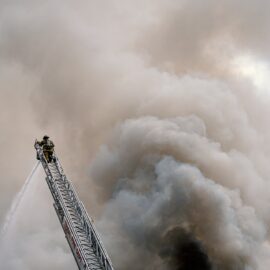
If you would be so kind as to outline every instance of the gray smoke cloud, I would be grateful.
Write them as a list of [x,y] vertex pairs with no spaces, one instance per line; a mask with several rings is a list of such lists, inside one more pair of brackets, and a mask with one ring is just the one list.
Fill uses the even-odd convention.
[[[201,269],[269,269],[269,172],[270,134],[268,126],[269,104],[268,84],[269,64],[269,1],[167,1],[162,0],[136,1],[34,1],[0,0],[0,116],[1,130],[0,141],[2,152],[0,159],[0,217],[2,225],[13,198],[31,169],[35,154],[32,150],[34,138],[49,133],[56,144],[56,148],[68,176],[73,180],[81,198],[96,222],[116,269],[197,269],[199,263]],[[39,210],[52,205],[42,177],[38,177],[39,186],[28,195],[28,203],[23,204],[13,232],[17,244],[9,243],[1,268],[14,270],[35,269],[73,269],[64,238],[53,213]],[[39,199],[38,210],[29,211],[32,202]]]
[[[255,193],[264,196],[264,192],[255,187],[261,181],[259,176],[254,178],[256,173],[250,169],[250,165],[244,156],[235,150],[225,153],[219,145],[206,137],[206,129],[204,123],[198,118],[194,116],[186,118],[161,119],[150,117],[127,121],[119,127],[115,142],[110,149],[104,147],[93,164],[92,176],[101,186],[112,187],[110,202],[107,205],[101,224],[106,232],[119,231],[120,237],[112,238],[111,243],[114,247],[114,241],[119,242],[119,250],[111,249],[118,254],[126,254],[127,257],[120,269],[180,269],[202,269],[202,265],[181,267],[179,261],[175,259],[172,266],[168,268],[166,261],[172,259],[168,254],[165,258],[165,262],[161,260],[164,246],[168,233],[172,240],[167,246],[172,249],[177,241],[181,238],[181,230],[186,231],[193,236],[188,243],[199,242],[210,261],[212,266],[204,269],[266,269],[268,264],[264,265],[266,258],[262,258],[265,248],[265,240],[267,236],[267,215],[254,201]],[[134,257],[134,268],[129,268],[130,257]],[[228,172],[230,176],[230,181],[223,178]],[[214,167],[216,171],[216,177],[211,176]],[[239,185],[238,178],[243,179],[244,183]],[[245,190],[244,184],[248,187],[249,191]],[[267,201],[267,194],[262,201]],[[239,173],[240,163],[243,167]],[[266,182],[264,188],[269,187]],[[131,250],[128,254],[124,250]],[[176,253],[180,258],[181,254]],[[182,263],[185,265],[185,258]]]

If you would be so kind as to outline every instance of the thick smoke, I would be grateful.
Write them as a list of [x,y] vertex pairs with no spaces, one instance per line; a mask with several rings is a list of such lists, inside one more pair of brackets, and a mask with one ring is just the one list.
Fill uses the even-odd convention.
[[161,251],[159,255],[164,258],[168,266],[172,269],[192,269],[197,270],[195,269],[207,270],[211,269],[211,265],[208,256],[202,248],[200,242],[196,241],[193,235],[180,228],[176,228],[171,230],[166,234],[165,239],[162,243],[162,247]]
[[[251,173],[249,163],[245,164],[245,159],[234,150],[230,153],[223,152],[219,144],[208,139],[206,135],[206,129],[202,121],[197,117],[193,116],[185,118],[180,117],[176,118],[161,119],[150,117],[133,120],[128,120],[120,126],[115,136],[115,141],[111,147],[102,150],[93,165],[92,175],[99,185],[111,187],[111,195],[110,201],[107,205],[101,224],[109,232],[117,230],[121,233],[118,255],[123,252],[122,247],[130,246],[132,254],[126,253],[127,257],[131,256],[136,261],[142,262],[139,268],[152,269],[196,269],[196,260],[203,261],[204,269],[257,269],[263,264],[261,256],[267,235],[267,227],[264,221],[268,217],[254,200],[255,193],[259,192],[260,196],[264,196],[264,191],[258,191],[249,175]],[[190,248],[193,255],[193,265],[182,267],[189,258],[185,254]],[[248,191],[239,188],[239,173],[248,187]],[[122,264],[120,269],[127,269],[129,259]],[[224,181],[224,176],[229,171],[230,179]],[[138,269],[138,262],[133,267],[129,269]],[[178,253],[183,249],[183,259]],[[217,170],[215,176],[212,174],[213,168]],[[239,165],[243,166],[239,172]],[[172,240],[168,246],[168,239]],[[262,200],[267,201],[267,196]]]
[[[72,1],[0,0],[0,99],[1,149],[0,216],[2,221],[12,200],[31,168],[34,159],[33,140],[47,133],[52,136],[67,174],[73,181],[90,213],[96,217],[99,230],[117,269],[174,269],[269,270],[269,188],[270,134],[268,126],[269,99],[259,66],[269,75],[269,1],[212,1],[161,0],[137,1],[126,0],[114,1],[93,0]],[[29,204],[22,208],[16,224],[16,246],[11,242],[2,267],[13,270],[49,269],[72,269],[62,233],[54,216],[39,209],[29,210]],[[44,199],[39,207],[52,207],[49,197],[41,187],[29,199],[34,201],[42,192]],[[42,258],[42,268],[34,258]]]

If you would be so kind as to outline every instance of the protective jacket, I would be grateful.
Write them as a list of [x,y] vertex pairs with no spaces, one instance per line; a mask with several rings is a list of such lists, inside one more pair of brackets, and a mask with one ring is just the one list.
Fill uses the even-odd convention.
[[50,140],[43,140],[40,142],[37,143],[43,148],[43,151],[53,151],[54,147],[54,143]]
[[[41,142],[37,141],[37,145],[38,144],[42,147],[44,155],[48,163],[49,163],[54,160],[53,154],[54,150],[54,144],[51,140],[47,139],[48,140],[43,139]],[[37,158],[39,161],[39,157],[37,154]]]

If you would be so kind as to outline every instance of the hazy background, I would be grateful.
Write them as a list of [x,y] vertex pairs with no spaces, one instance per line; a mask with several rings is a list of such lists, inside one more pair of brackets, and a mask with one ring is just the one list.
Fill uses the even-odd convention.
[[[0,220],[2,225],[13,200],[35,163],[34,140],[48,134],[53,140],[68,177],[74,182],[80,196],[96,222],[116,269],[130,269],[137,262],[134,269],[185,269],[177,252],[185,241],[195,243],[207,256],[213,269],[269,269],[270,184],[269,180],[270,142],[269,115],[270,111],[269,78],[269,59],[270,34],[269,1],[157,0],[80,1],[0,0]],[[58,269],[76,269],[52,207],[52,201],[40,171],[21,207],[11,232],[13,239],[5,249],[0,268],[5,270]]]

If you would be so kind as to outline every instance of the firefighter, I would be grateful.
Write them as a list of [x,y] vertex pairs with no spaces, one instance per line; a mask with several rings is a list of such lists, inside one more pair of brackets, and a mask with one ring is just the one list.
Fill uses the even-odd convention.
[[44,155],[48,163],[49,163],[53,160],[54,144],[50,139],[49,141],[49,137],[50,136],[46,135],[42,138],[44,139],[40,142],[38,140],[37,143],[42,147]]

